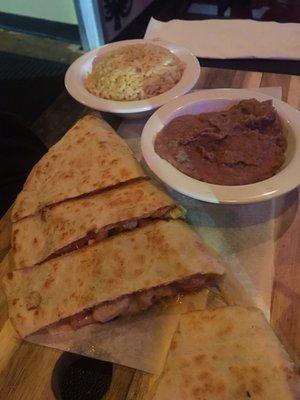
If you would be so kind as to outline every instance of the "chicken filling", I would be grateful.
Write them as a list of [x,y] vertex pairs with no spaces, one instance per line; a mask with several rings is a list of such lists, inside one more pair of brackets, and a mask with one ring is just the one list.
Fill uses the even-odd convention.
[[173,297],[186,293],[198,291],[211,282],[215,280],[215,276],[212,274],[205,275],[197,274],[190,277],[179,280],[168,285],[155,287],[125,296],[110,302],[106,302],[71,316],[51,325],[47,329],[50,334],[58,334],[72,330],[76,330],[86,325],[97,322],[105,323],[119,317],[133,315],[145,310],[146,310],[162,299]]
[[138,227],[142,227],[151,221],[157,219],[172,219],[183,218],[184,214],[183,209],[173,205],[169,206],[163,207],[148,215],[147,215],[140,219],[136,218],[125,221],[121,221],[117,223],[108,225],[103,228],[99,230],[93,230],[88,232],[86,236],[71,243],[56,251],[44,260],[41,262],[44,262],[56,257],[60,256],[96,242],[103,240],[108,237],[126,230],[132,230]]

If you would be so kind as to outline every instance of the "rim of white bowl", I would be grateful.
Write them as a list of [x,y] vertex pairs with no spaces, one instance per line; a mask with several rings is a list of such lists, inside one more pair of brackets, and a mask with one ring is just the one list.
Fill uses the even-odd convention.
[[[116,42],[102,46],[83,55],[73,62],[66,72],[65,79],[65,86],[70,95],[79,102],[91,108],[101,111],[110,112],[120,114],[136,113],[148,111],[155,109],[168,102],[188,92],[193,89],[199,78],[201,73],[201,68],[198,59],[188,50],[178,45],[162,41],[141,39],[135,39]],[[148,99],[135,101],[118,101],[102,99],[88,92],[84,85],[84,78],[91,69],[93,62],[99,57],[121,46],[143,43],[150,43],[156,44],[168,49],[177,56],[181,61],[185,62],[186,66],[180,81],[172,88],[166,92]]]
[[[250,203],[264,201],[288,192],[300,185],[300,113],[288,104],[273,97],[253,90],[243,89],[209,89],[207,90],[200,90],[186,95],[174,100],[157,110],[146,123],[141,136],[141,148],[144,159],[151,171],[163,182],[170,187],[183,194],[196,199],[213,203],[236,204]],[[279,115],[289,127],[288,143],[293,147],[293,154],[287,164],[271,178],[251,184],[234,186],[217,185],[199,181],[182,173],[156,153],[154,149],[154,143],[156,135],[166,124],[178,115],[183,114],[193,105],[201,107],[206,101],[220,101],[225,100],[234,102],[251,98],[255,98],[260,101],[271,99]]]

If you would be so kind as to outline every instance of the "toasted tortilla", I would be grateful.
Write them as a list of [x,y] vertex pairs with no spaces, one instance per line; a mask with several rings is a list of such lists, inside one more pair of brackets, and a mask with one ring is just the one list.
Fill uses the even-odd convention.
[[269,326],[261,311],[255,308],[245,308],[237,306],[191,312],[182,316],[179,323],[178,329],[173,338],[164,370],[156,386],[149,397],[154,400],[249,400],[284,400],[297,399],[297,381],[292,365],[274,333]]
[[154,218],[174,218],[182,216],[183,212],[170,197],[149,181],[142,180],[123,185],[117,188],[98,194],[68,201],[46,209],[37,215],[20,220],[13,224],[12,231],[12,247],[16,268],[22,268],[32,266],[43,261],[49,257],[58,256],[76,249],[94,241],[99,241],[112,232],[134,228],[135,221]]
[[94,245],[89,246],[46,262],[41,267],[37,266],[12,272],[4,278],[3,283],[9,306],[9,315],[15,328],[22,338],[26,336],[65,318],[76,314],[84,310],[106,302],[116,301],[126,295],[169,284],[183,278],[192,277],[197,274],[208,276],[210,280],[219,276],[224,272],[219,260],[209,252],[197,235],[187,224],[180,220],[170,221],[161,220],[130,231],[121,233]]
[[65,134],[63,138],[50,149],[34,167],[28,177],[21,192],[18,196],[12,211],[12,220],[15,221],[34,214],[39,210],[48,205],[53,204],[88,193],[98,191],[135,178],[144,176],[143,171],[126,144],[105,121],[93,115],[87,115],[81,119]]

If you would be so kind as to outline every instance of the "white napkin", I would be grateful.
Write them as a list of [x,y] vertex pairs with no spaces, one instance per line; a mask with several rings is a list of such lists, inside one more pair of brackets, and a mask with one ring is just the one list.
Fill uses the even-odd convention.
[[146,31],[145,38],[150,39],[158,39],[180,45],[188,49],[197,57],[226,59],[227,58],[252,58],[275,59],[289,59],[300,60],[300,23],[287,23],[267,22],[248,20],[207,20],[195,21],[173,20],[166,22],[161,22],[151,18]]

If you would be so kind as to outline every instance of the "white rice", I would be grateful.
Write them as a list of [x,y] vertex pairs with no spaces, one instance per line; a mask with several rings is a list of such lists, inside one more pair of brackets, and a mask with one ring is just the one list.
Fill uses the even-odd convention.
[[120,101],[128,101],[139,100],[153,97],[165,92],[175,86],[181,78],[185,67],[181,60],[167,49],[158,45],[150,44],[139,44],[135,45],[122,46],[117,49],[106,54],[93,68],[92,72],[86,76],[85,85],[89,92],[101,98]]

